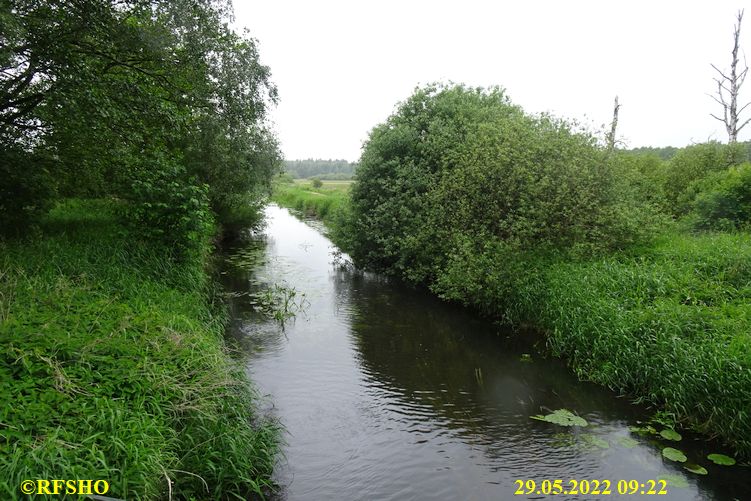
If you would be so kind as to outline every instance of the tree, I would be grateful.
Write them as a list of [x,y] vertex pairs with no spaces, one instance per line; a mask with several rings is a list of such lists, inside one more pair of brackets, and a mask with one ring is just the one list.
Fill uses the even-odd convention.
[[616,96],[614,102],[613,114],[613,118],[611,124],[611,129],[607,137],[607,145],[608,151],[612,152],[615,148],[616,140],[616,133],[618,122],[618,117],[620,106],[618,96]]
[[[278,99],[268,68],[260,63],[256,40],[230,29],[231,5],[227,0],[0,0],[0,195],[0,230],[13,226],[23,232],[28,222],[39,216],[56,191],[63,196],[115,196],[126,202],[134,214],[149,214],[149,218],[137,217],[144,228],[153,225],[168,240],[182,240],[173,219],[190,219],[192,215],[169,212],[178,205],[191,213],[204,214],[193,206],[205,198],[218,222],[242,226],[256,217],[247,209],[257,206],[260,191],[269,189],[271,176],[280,169],[281,158],[278,143],[268,123],[267,111]],[[153,202],[161,198],[168,217],[159,218]]]
[[744,11],[740,10],[737,16],[737,23],[734,27],[734,44],[733,44],[730,74],[728,75],[712,63],[712,67],[721,75],[714,79],[717,84],[717,96],[710,96],[721,106],[724,114],[720,117],[711,113],[711,116],[725,125],[729,143],[736,143],[739,132],[748,124],[751,118],[739,125],[739,116],[751,102],[738,109],[738,98],[740,89],[748,73],[748,66],[744,63],[744,67],[739,73],[738,69],[739,59],[738,55],[739,49],[740,30]]

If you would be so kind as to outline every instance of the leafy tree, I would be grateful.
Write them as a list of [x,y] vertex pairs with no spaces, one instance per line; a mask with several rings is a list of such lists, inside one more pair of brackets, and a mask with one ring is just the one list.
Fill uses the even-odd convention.
[[351,179],[354,174],[356,167],[356,163],[351,163],[345,160],[329,160],[308,159],[304,160],[284,161],[284,171],[296,178],[308,178],[315,177],[328,180],[339,179]]
[[646,236],[657,220],[656,211],[635,201],[625,180],[617,175],[605,151],[597,147],[595,137],[578,130],[570,123],[545,115],[533,117],[511,103],[500,88],[488,90],[436,85],[418,89],[386,122],[374,128],[364,148],[352,194],[351,216],[345,224],[345,244],[358,262],[415,281],[435,281],[456,255],[481,255],[489,245],[504,249],[506,254],[544,248],[591,251],[628,245]]
[[[143,218],[142,204],[150,204],[154,192],[142,188],[156,179],[161,187],[178,185],[177,193],[205,193],[212,213],[227,226],[239,226],[257,217],[248,211],[269,188],[271,176],[279,170],[281,156],[275,136],[266,122],[267,110],[277,99],[268,68],[261,64],[255,41],[246,34],[237,34],[228,27],[231,4],[209,0],[83,0],[79,2],[8,0],[0,3],[2,79],[0,89],[0,148],[15,152],[14,176],[5,177],[6,192],[49,199],[57,188],[62,195],[89,196],[116,195],[133,208],[134,220],[162,231],[168,243],[183,239],[168,210],[161,219],[152,205],[153,217]],[[43,207],[42,200],[4,203],[2,209],[22,213],[20,207]],[[50,172],[48,190],[24,190],[40,178],[40,172]]]

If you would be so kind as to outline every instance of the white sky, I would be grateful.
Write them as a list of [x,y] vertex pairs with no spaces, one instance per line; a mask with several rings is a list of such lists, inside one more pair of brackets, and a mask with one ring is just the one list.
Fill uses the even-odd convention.
[[[721,110],[707,94],[715,91],[713,63],[722,69],[729,67],[733,25],[742,1],[636,1],[520,0],[508,1],[348,0],[235,0],[236,26],[247,27],[258,41],[262,63],[269,65],[281,99],[272,116],[286,159],[316,158],[358,160],[363,142],[371,128],[388,118],[398,102],[406,99],[417,85],[440,81],[504,87],[512,101],[531,113],[549,111],[557,116],[584,120],[596,128],[610,122],[615,94],[621,101],[618,133],[627,146],[681,146],[710,139],[728,140],[723,125],[708,115]],[[751,12],[748,8],[741,35],[741,46],[751,55]],[[741,92],[742,104],[751,100],[751,78]],[[751,124],[741,132],[740,140],[751,138]]]

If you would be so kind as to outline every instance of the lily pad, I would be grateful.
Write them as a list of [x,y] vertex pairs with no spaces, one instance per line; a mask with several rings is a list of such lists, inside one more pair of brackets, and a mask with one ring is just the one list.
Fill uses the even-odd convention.
[[550,442],[551,447],[562,448],[570,448],[576,446],[576,440],[575,436],[568,432],[564,433],[557,433],[553,435],[551,443]]
[[688,488],[689,485],[685,478],[679,475],[661,475],[657,478],[660,480],[665,480],[670,488]]
[[667,447],[662,450],[662,455],[667,459],[674,461],[683,463],[688,459],[683,452],[679,450],[669,447]]
[[632,448],[636,447],[639,443],[638,441],[633,439],[629,437],[620,437],[617,441],[620,446],[627,448]]
[[610,448],[610,444],[605,440],[597,436],[589,434],[582,435],[582,437],[587,444],[601,449],[606,449]]
[[706,469],[701,466],[694,464],[689,464],[684,466],[684,470],[685,469],[693,473],[701,475],[707,475],[708,473]]
[[586,420],[574,414],[570,411],[566,409],[559,409],[550,414],[544,415],[529,416],[532,419],[548,422],[562,426],[587,426],[588,424]]
[[675,431],[671,429],[665,429],[661,431],[660,430],[660,435],[664,438],[668,440],[675,441],[679,441],[683,438],[680,434]]
[[649,425],[642,427],[634,426],[630,426],[629,429],[631,432],[642,435],[652,434],[656,434],[657,432],[655,428]]
[[716,464],[720,465],[731,466],[736,464],[736,460],[733,458],[722,454],[714,453],[708,455],[707,458]]

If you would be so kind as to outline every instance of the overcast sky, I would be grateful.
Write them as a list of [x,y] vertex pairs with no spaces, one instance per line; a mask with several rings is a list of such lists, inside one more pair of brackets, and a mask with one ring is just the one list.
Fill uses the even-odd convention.
[[[476,86],[504,86],[512,101],[532,113],[548,111],[558,116],[583,120],[596,127],[610,122],[615,94],[621,101],[618,135],[629,146],[681,146],[710,139],[728,140],[723,126],[708,115],[720,108],[707,94],[715,92],[711,62],[723,69],[729,67],[734,19],[742,1],[557,1],[517,0],[513,1],[341,0],[235,0],[236,25],[247,28],[258,41],[262,62],[270,67],[281,101],[272,116],[286,159],[341,158],[353,161],[359,158],[361,146],[371,128],[386,119],[416,86],[437,81],[451,81]],[[751,8],[741,32],[741,47],[751,53]],[[743,103],[751,99],[751,79],[742,93]],[[751,137],[751,124],[741,134],[742,141]]]

